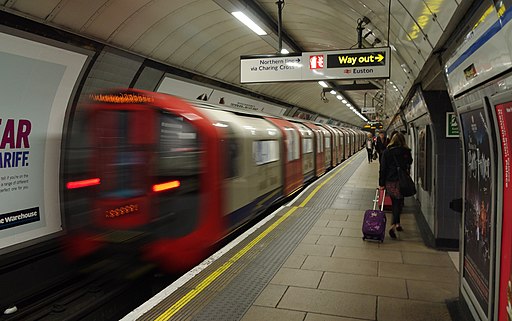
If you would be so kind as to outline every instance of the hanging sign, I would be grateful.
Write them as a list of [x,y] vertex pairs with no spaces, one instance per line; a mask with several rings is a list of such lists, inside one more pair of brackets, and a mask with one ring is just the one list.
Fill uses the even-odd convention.
[[284,82],[295,81],[344,80],[390,78],[390,47],[382,47],[380,48],[367,48],[343,50],[320,52],[303,52],[302,54],[282,55],[250,56],[241,56],[241,83]]

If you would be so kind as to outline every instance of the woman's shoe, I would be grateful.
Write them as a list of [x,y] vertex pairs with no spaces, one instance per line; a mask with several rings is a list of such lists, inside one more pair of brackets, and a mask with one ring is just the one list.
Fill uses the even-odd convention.
[[395,232],[393,228],[392,227],[389,231],[389,234],[392,239],[396,239],[397,237]]

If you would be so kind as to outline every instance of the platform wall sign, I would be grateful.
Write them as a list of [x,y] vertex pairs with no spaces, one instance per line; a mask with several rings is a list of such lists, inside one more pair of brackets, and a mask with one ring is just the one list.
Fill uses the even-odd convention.
[[456,116],[454,112],[447,112],[446,115],[446,137],[449,138],[454,138],[459,137],[460,133],[458,125]]
[[376,108],[374,107],[362,107],[361,109],[361,113],[366,114],[376,113]]
[[343,50],[320,52],[304,52],[301,54],[297,54],[278,56],[241,56],[241,83],[286,82],[330,80],[344,80],[390,78],[390,47],[382,47],[380,48],[370,48]]
[[0,253],[9,251],[16,245],[27,242],[32,243],[39,238],[62,231],[59,190],[60,156],[65,114],[74,86],[87,59],[85,55],[14,36],[0,32],[0,210]]

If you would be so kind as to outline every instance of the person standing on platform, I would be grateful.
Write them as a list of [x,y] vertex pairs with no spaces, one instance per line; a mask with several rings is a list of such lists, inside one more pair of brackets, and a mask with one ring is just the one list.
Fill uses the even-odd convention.
[[377,138],[376,143],[376,150],[378,154],[379,160],[381,159],[382,155],[382,154],[386,148],[389,142],[389,140],[387,137],[385,132],[381,131],[380,131]]
[[390,238],[396,239],[396,231],[402,231],[403,229],[400,224],[400,217],[403,206],[403,197],[400,192],[398,174],[398,167],[399,167],[409,173],[412,162],[412,157],[410,148],[406,145],[405,136],[399,132],[394,134],[388,146],[384,151],[380,162],[379,179],[379,189],[385,189],[387,194],[390,196],[392,203],[392,210],[393,218],[391,228],[389,231]]
[[373,134],[369,133],[367,134],[367,138],[363,144],[363,147],[367,147],[366,148],[368,155],[368,163],[371,163],[372,161],[373,153],[375,145],[373,138]]

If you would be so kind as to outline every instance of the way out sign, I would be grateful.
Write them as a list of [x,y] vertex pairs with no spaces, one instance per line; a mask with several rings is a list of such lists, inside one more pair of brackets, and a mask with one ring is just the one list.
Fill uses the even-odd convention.
[[448,138],[452,138],[459,137],[460,133],[458,125],[456,116],[454,112],[447,112],[446,115],[446,137]]
[[329,80],[383,79],[389,78],[390,74],[390,68],[391,52],[389,47],[382,47],[378,48],[368,48],[341,50],[321,52],[306,52],[289,55],[262,55],[242,56],[240,68],[241,76],[241,83],[284,82],[291,82]]

